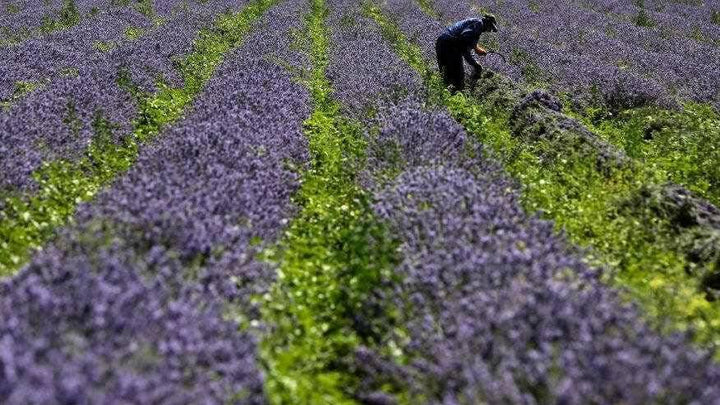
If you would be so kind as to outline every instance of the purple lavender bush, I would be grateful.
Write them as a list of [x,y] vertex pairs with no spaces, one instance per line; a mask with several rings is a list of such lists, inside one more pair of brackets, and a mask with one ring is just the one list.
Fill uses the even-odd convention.
[[[264,378],[253,329],[266,327],[254,298],[267,292],[275,277],[275,268],[254,258],[259,251],[277,239],[297,210],[292,201],[309,158],[302,123],[311,113],[308,91],[299,82],[308,70],[310,58],[295,51],[287,39],[299,31],[307,2],[289,0],[271,9],[242,47],[230,53],[183,119],[143,149],[135,165],[92,202],[80,205],[74,223],[65,229],[16,276],[0,282],[0,403],[265,403]],[[397,283],[382,286],[355,315],[358,325],[393,307],[394,334],[376,337],[377,347],[360,347],[354,364],[341,363],[364,380],[356,399],[365,403],[393,403],[392,393],[403,391],[417,403],[714,403],[720,396],[720,370],[708,353],[691,347],[686,334],[660,335],[641,320],[640,314],[600,281],[601,269],[590,268],[551,223],[526,214],[520,206],[518,187],[448,113],[425,106],[420,78],[394,54],[377,29],[351,0],[329,1],[330,56],[327,73],[345,115],[361,120],[368,127],[366,170],[360,178],[374,196],[373,209],[399,239]],[[181,86],[173,61],[188,50],[197,31],[233,3],[225,0],[178,9],[172,1],[156,4],[156,12],[169,18],[162,30],[149,26],[141,39],[119,39],[128,23],[100,13],[97,21],[107,18],[106,29],[83,24],[0,52],[23,57],[12,61],[2,88],[11,91],[16,80],[50,80],[0,116],[1,187],[22,187],[42,160],[82,152],[100,110],[112,121],[117,142],[128,130],[135,113],[132,96],[115,83],[122,68],[141,89],[151,91],[159,78]],[[425,44],[426,57],[433,58],[433,40],[444,24],[428,17],[407,0],[386,2],[402,28]],[[665,82],[627,73],[642,93],[616,87],[622,104],[662,102],[668,90]],[[527,79],[532,63],[544,69],[558,59],[533,59],[517,53],[508,73]],[[514,113],[530,115],[541,104],[556,112],[542,93],[534,93]],[[616,73],[583,54],[574,59],[596,63],[585,70],[614,84]],[[510,35],[526,46],[539,46],[534,33],[515,30]],[[110,50],[89,49],[97,38],[120,45]],[[438,0],[444,17],[463,10]],[[66,75],[62,69],[77,57],[76,74]],[[589,11],[573,11],[573,18],[597,18]],[[509,18],[528,18],[517,2],[520,11],[508,11]],[[588,85],[568,79],[562,86]]]
[[81,205],[74,225],[63,230],[53,243],[15,277],[0,283],[0,350],[3,366],[0,381],[0,402],[7,403],[50,402],[81,403],[264,403],[263,375],[259,367],[255,338],[239,326],[257,316],[250,297],[264,291],[274,278],[274,270],[252,259],[263,244],[272,242],[294,211],[290,198],[299,185],[295,169],[308,159],[301,124],[309,113],[307,90],[292,81],[286,70],[266,59],[276,53],[286,55],[283,39],[293,25],[286,22],[301,9],[303,2],[288,2],[269,11],[264,21],[272,35],[255,34],[225,61],[184,120],[143,151],[135,166],[93,202]]
[[104,25],[103,20],[110,16],[132,13],[141,14],[156,21],[169,17],[180,9],[185,8],[196,7],[198,2],[191,3],[183,0],[161,0],[157,1],[139,0],[110,0],[106,1],[90,0],[61,0],[57,1],[39,0],[11,0],[3,4],[3,9],[0,9],[0,46],[5,47],[21,43],[29,39],[47,36],[59,31],[71,29],[78,25],[89,27],[95,25]]
[[331,34],[330,63],[327,70],[327,77],[332,82],[335,96],[349,115],[358,118],[363,118],[366,109],[380,99],[395,98],[420,91],[421,81],[417,74],[405,63],[398,58],[391,48],[384,40],[377,26],[368,18],[362,15],[361,4],[351,1],[328,1],[331,11],[327,22]]
[[[77,3],[69,1],[60,1],[56,2],[41,0],[28,0],[24,1],[12,1],[4,2],[0,11],[0,46],[6,46],[20,41],[35,34],[40,34],[54,28],[52,24],[63,23],[68,25],[77,23],[81,13]],[[87,4],[91,7],[102,7],[102,2],[94,0]]]
[[720,371],[709,353],[691,348],[688,335],[661,336],[642,321],[635,308],[622,303],[617,294],[599,281],[599,271],[588,267],[562,236],[554,233],[552,223],[527,216],[520,207],[516,184],[512,183],[480,148],[468,148],[463,130],[445,112],[425,111],[414,101],[380,109],[377,120],[382,132],[377,142],[397,144],[399,159],[380,153],[371,154],[372,167],[383,169],[382,162],[398,167],[399,175],[377,183],[375,211],[401,239],[399,273],[403,281],[395,286],[393,296],[408,338],[402,352],[408,363],[404,368],[382,363],[367,349],[357,351],[361,364],[366,364],[367,386],[378,386],[373,381],[401,381],[417,397],[431,403],[638,403],[657,402],[680,403],[712,403],[717,400]]
[[[145,91],[152,91],[160,79],[175,85],[183,85],[175,66],[175,61],[191,50],[193,41],[200,29],[207,26],[221,13],[231,7],[238,8],[243,5],[219,0],[181,10],[160,27],[153,27],[146,18],[135,11],[128,10],[115,14],[103,14],[96,20],[96,24],[81,24],[69,30],[26,42],[16,47],[0,48],[0,58],[9,62],[0,65],[0,89],[6,89],[0,98],[9,98],[17,82],[44,83],[41,87],[16,103],[6,112],[0,114],[0,153],[4,157],[0,163],[0,189],[14,190],[32,188],[31,175],[43,162],[59,158],[73,159],[84,152],[94,133],[93,122],[100,115],[111,123],[115,142],[129,135],[137,107],[131,94],[118,84],[122,72],[127,72],[132,83]],[[145,26],[148,30],[142,37],[132,40],[125,36],[125,29],[131,26]],[[117,47],[104,52],[96,46],[97,41],[117,43]]]

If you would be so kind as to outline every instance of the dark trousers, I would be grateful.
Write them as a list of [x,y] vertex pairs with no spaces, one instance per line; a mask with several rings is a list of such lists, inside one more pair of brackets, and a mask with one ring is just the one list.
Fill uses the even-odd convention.
[[447,34],[443,34],[436,40],[436,51],[438,66],[446,86],[452,86],[458,91],[463,89],[464,85],[464,77],[463,50],[458,47],[453,38]]

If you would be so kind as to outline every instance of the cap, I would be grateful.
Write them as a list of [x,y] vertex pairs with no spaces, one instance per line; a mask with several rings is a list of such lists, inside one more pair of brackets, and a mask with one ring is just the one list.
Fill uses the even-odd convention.
[[483,25],[487,27],[486,31],[497,32],[498,30],[497,26],[497,22],[495,16],[491,14],[484,14],[482,18]]

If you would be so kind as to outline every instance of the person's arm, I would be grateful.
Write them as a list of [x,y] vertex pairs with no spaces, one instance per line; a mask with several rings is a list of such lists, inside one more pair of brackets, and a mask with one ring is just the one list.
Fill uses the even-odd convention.
[[477,54],[481,56],[483,56],[487,54],[488,53],[487,50],[478,45],[476,45],[474,49]]
[[467,63],[477,69],[481,69],[481,65],[475,60],[471,52],[471,49],[467,49],[463,54],[463,56]]
[[466,48],[466,51],[462,54],[467,63],[479,70],[482,69],[480,65],[474,58],[471,52],[473,50],[480,55],[483,55],[477,51],[481,48],[477,45],[478,37],[477,26],[472,28],[468,28],[463,31],[460,36],[462,42]]

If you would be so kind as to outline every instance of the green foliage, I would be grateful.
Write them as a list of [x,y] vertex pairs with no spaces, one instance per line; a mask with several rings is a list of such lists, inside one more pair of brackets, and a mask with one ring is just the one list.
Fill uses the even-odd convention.
[[528,3],[528,7],[532,12],[536,13],[540,11],[540,6],[537,0],[529,0]]
[[[598,111],[575,114],[595,133],[622,149],[630,156],[642,162],[661,177],[686,187],[717,205],[720,205],[720,149],[717,145],[717,141],[720,137],[720,117],[712,106],[693,103],[687,103],[682,110],[669,110],[656,107],[645,107],[623,111],[615,117]],[[592,115],[604,117],[600,120],[592,120]]]
[[340,20],[340,25],[344,28],[351,28],[356,25],[357,22],[356,22],[355,18],[351,15],[345,14]]
[[[0,275],[8,275],[17,267],[27,260],[31,249],[36,249],[53,234],[55,228],[65,223],[73,214],[76,206],[79,202],[88,200],[94,196],[102,185],[112,179],[116,173],[127,169],[135,159],[137,151],[137,144],[116,145],[109,141],[113,126],[98,110],[94,125],[96,132],[84,157],[76,162],[60,160],[45,164],[32,175],[40,190],[32,196],[9,196],[5,198],[6,209],[0,214],[0,234],[2,238],[0,253]],[[75,126],[74,105],[69,104],[66,124]]]
[[706,37],[703,33],[700,27],[701,26],[694,26],[691,34],[690,37],[695,40],[699,42],[710,42],[711,40]]
[[[265,259],[276,263],[279,269],[276,282],[269,293],[262,297],[263,317],[274,325],[272,332],[264,337],[261,352],[266,365],[266,391],[270,403],[325,403],[340,404],[355,403],[353,396],[358,376],[351,371],[354,350],[357,345],[378,342],[391,326],[394,315],[388,307],[378,315],[364,308],[371,292],[378,288],[383,280],[390,280],[395,262],[395,245],[384,226],[373,215],[368,195],[356,185],[356,177],[363,164],[366,145],[360,125],[341,116],[338,105],[331,97],[332,89],[325,75],[328,59],[328,35],[324,23],[327,10],[323,0],[314,0],[307,25],[308,51],[314,66],[306,82],[312,96],[314,110],[304,124],[311,154],[311,168],[302,174],[302,186],[294,200],[303,209],[292,223],[277,247],[265,251]],[[365,317],[363,324],[358,326],[357,317]]]
[[[430,70],[428,62],[422,60],[420,48],[408,40],[394,22],[375,6],[366,3],[365,12],[378,23],[384,35],[402,58],[425,78],[430,101],[445,106],[455,119],[480,141],[491,148],[506,170],[522,184],[522,202],[528,212],[540,212],[545,218],[554,220],[557,228],[566,232],[571,242],[592,248],[586,256],[591,264],[607,268],[606,281],[622,288],[627,297],[641,304],[648,318],[661,330],[694,330],[697,341],[714,349],[720,348],[720,307],[707,301],[699,286],[700,280],[686,273],[686,261],[670,224],[650,212],[640,212],[627,206],[644,185],[665,182],[664,174],[634,163],[608,174],[599,172],[594,160],[560,144],[543,141],[529,141],[514,136],[509,130],[508,110],[494,108],[489,104],[466,93],[451,95],[444,87],[439,77]],[[502,88],[502,83],[488,83],[489,88]],[[703,123],[704,111],[697,120]],[[684,125],[702,127],[701,123]]]
[[19,5],[15,3],[11,3],[6,6],[6,10],[9,14],[13,14],[18,13],[21,9],[20,5]]
[[99,51],[105,53],[109,52],[117,47],[117,44],[113,41],[96,41],[93,43],[93,47]]
[[74,0],[65,0],[63,7],[60,11],[59,19],[59,23],[62,28],[68,28],[73,26],[79,23],[80,19],[80,15]]
[[41,33],[49,33],[54,31],[58,29],[59,24],[51,17],[47,15],[44,15],[42,19],[42,23],[38,29]]
[[0,100],[0,108],[7,110],[11,108],[13,104],[14,104],[32,92],[42,87],[46,84],[45,82],[29,81],[16,81],[14,88],[13,93],[8,99]]
[[637,7],[639,8],[638,13],[633,19],[633,21],[637,26],[644,27],[654,27],[656,24],[650,17],[645,9],[644,0],[637,0],[636,3]]
[[[78,24],[81,20],[81,16],[74,0],[64,0],[57,18],[53,18],[50,14],[45,14],[39,27],[33,29],[23,28],[11,30],[6,27],[0,27],[0,30],[4,38],[0,38],[0,46],[15,44],[22,42],[39,34],[47,34],[52,32],[69,28]],[[16,13],[20,11],[20,7],[15,4],[9,4],[6,8],[9,13]],[[95,6],[89,11],[89,16],[95,16],[99,11]],[[49,7],[51,3],[50,1],[45,1],[45,5]]]
[[607,25],[609,26],[606,26],[604,31],[606,36],[609,38],[613,39],[617,39],[618,37],[618,33],[617,29],[613,26],[611,25]]
[[533,60],[527,52],[519,48],[514,48],[509,57],[509,63],[520,66],[524,77],[527,82],[528,83],[534,86],[541,87],[546,87],[546,85],[549,81],[549,77]]
[[153,0],[136,0],[136,2],[134,6],[137,11],[142,14],[149,18],[152,18],[154,14],[153,4]]
[[444,21],[444,19],[440,13],[434,8],[433,0],[416,0],[416,2],[422,11],[429,16],[438,20]]
[[21,42],[26,38],[30,37],[31,32],[28,28],[22,27],[18,29],[11,29],[10,27],[2,26],[0,28],[0,46],[4,46],[11,45]]
[[15,88],[14,93],[21,95],[25,95],[42,87],[44,84],[40,82],[32,81],[19,81],[15,83]]
[[188,88],[173,88],[161,82],[156,85],[159,91],[151,97],[143,97],[140,103],[140,112],[135,124],[135,134],[138,139],[142,141],[150,140],[153,137],[166,125],[177,120],[181,117],[185,107],[197,93],[199,89],[194,92],[190,92]]
[[[120,71],[118,85],[132,93],[139,106],[139,116],[133,124],[133,132],[119,143],[112,142],[112,134],[116,129],[115,124],[107,120],[101,112],[96,114],[92,123],[94,135],[83,157],[74,161],[62,159],[46,163],[32,175],[37,184],[37,191],[32,194],[4,193],[5,206],[0,215],[0,275],[10,275],[28,260],[34,249],[38,249],[53,236],[56,228],[65,224],[72,218],[77,204],[92,199],[97,192],[134,163],[138,155],[139,145],[154,138],[166,125],[180,118],[185,108],[195,97],[220,63],[224,53],[238,45],[253,24],[277,0],[255,0],[238,13],[224,15],[210,28],[200,32],[194,44],[193,50],[181,64],[185,86],[177,88],[159,82],[157,93],[144,93],[134,86],[127,71]],[[74,106],[68,105],[68,112],[64,122],[72,127],[77,121]]]
[[81,19],[80,15],[74,0],[64,0],[63,6],[60,10],[57,20],[56,20],[46,14],[43,18],[42,23],[39,29],[40,33],[50,33],[54,31],[70,28],[78,24]]
[[653,27],[657,24],[652,20],[644,9],[640,9],[637,15],[634,19],[634,23],[638,26],[643,27],[649,27],[647,28]]
[[144,29],[140,27],[130,26],[125,29],[125,35],[128,39],[133,40],[135,40],[141,37],[144,33]]
[[79,133],[82,128],[82,123],[81,119],[77,116],[77,111],[74,100],[69,100],[66,107],[67,111],[65,115],[61,121],[68,127],[75,137],[79,137]]
[[394,245],[390,239],[387,230],[374,218],[367,195],[354,184],[353,158],[347,146],[361,144],[341,119],[317,110],[306,122],[306,132],[310,139],[313,158],[312,169],[304,174],[302,187],[295,201],[304,208],[292,223],[276,251],[268,251],[267,258],[279,264],[278,280],[264,300],[263,317],[275,322],[275,331],[263,341],[263,355],[267,363],[266,391],[271,403],[350,403],[356,382],[352,373],[340,370],[350,367],[354,348],[359,344],[385,334],[384,329],[392,325],[392,314],[367,320],[370,325],[360,329],[355,323],[354,313],[362,316],[363,306],[373,289],[392,276]]
[[711,20],[713,24],[720,25],[720,10],[712,10],[711,13]]

